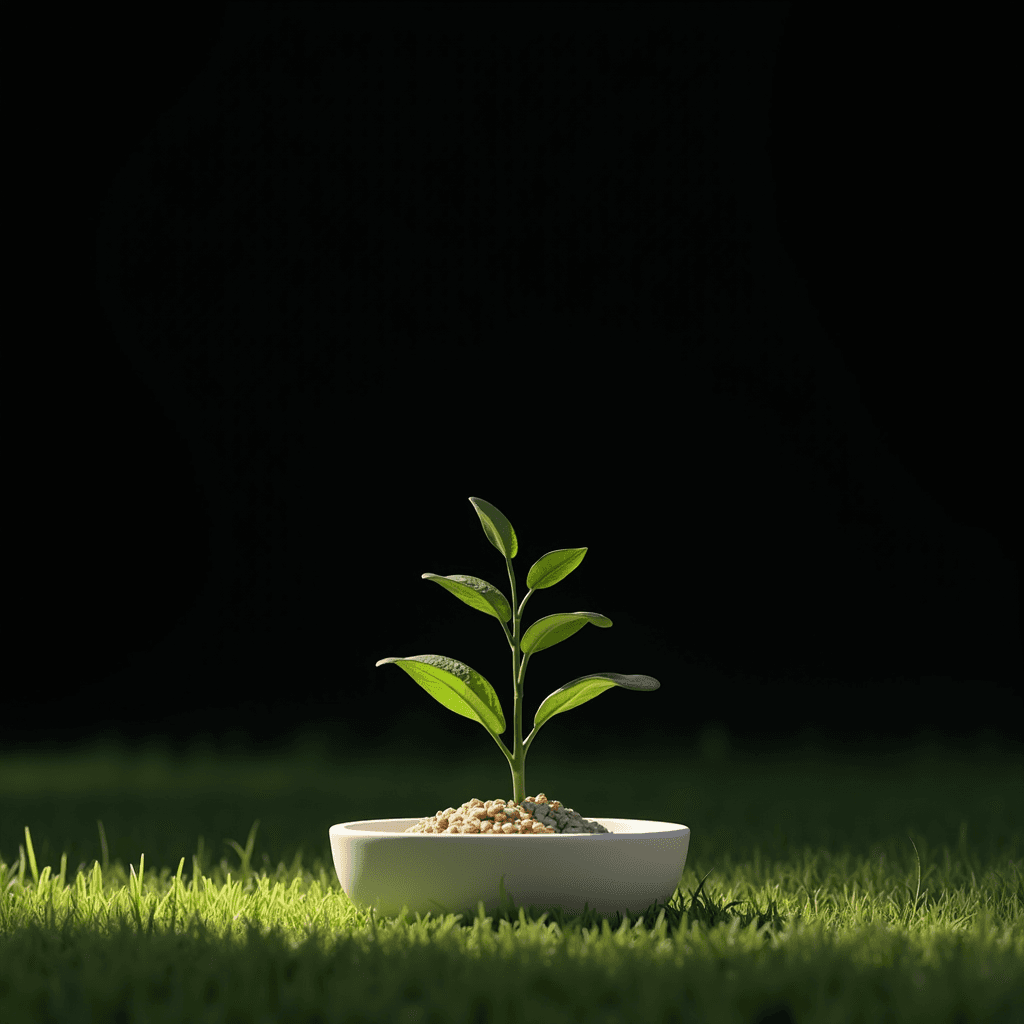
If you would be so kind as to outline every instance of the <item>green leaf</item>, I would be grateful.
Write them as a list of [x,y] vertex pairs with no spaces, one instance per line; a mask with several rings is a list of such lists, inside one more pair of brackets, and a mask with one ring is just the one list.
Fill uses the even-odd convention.
[[589,622],[602,628],[612,627],[612,621],[601,613],[575,612],[573,613],[558,613],[541,618],[530,626],[521,642],[521,651],[525,656],[550,647],[570,637]]
[[482,675],[461,662],[444,656],[428,654],[403,658],[393,657],[381,659],[375,667],[390,663],[396,664],[440,703],[457,714],[478,722],[493,736],[497,737],[505,731],[506,725],[499,698],[491,685]]
[[503,622],[508,622],[512,616],[511,606],[505,596],[497,588],[483,580],[472,576],[456,575],[444,577],[431,573],[424,573],[421,578],[434,580],[469,606],[494,617]]
[[548,588],[565,578],[580,564],[588,549],[586,547],[560,549],[546,553],[530,569],[527,578],[527,587],[534,590]]
[[492,545],[507,558],[512,558],[516,555],[518,548],[516,535],[512,526],[505,516],[494,506],[480,498],[470,497],[469,499],[478,514],[486,536]]
[[653,677],[638,674],[628,675],[613,673],[601,673],[582,676],[573,680],[549,695],[542,703],[536,712],[534,724],[535,731],[554,715],[577,707],[616,685],[628,689],[640,691],[652,691],[660,688],[660,682]]

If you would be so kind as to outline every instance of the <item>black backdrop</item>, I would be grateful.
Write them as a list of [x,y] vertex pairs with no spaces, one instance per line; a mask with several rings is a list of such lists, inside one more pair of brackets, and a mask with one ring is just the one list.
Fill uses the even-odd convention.
[[481,496],[507,513],[520,535],[519,586],[534,558],[555,547],[589,546],[583,565],[558,587],[532,596],[526,617],[585,608],[610,615],[614,629],[588,628],[530,662],[525,720],[546,693],[588,670],[651,673],[663,682],[658,694],[607,693],[562,721],[560,739],[625,729],[631,737],[688,737],[711,720],[738,734],[787,736],[809,727],[831,738],[1015,730],[1021,669],[1014,392],[1007,330],[991,305],[1009,275],[999,241],[1001,135],[992,131],[1006,71],[976,50],[999,26],[926,24],[913,12],[870,13],[854,24],[827,4],[215,3],[170,16],[160,8],[62,13],[27,45],[25,178],[17,207],[29,223],[19,278],[44,385],[26,420],[30,567],[16,640],[31,654],[8,686],[1,737],[6,745],[93,735],[241,735],[256,743],[306,728],[375,741],[429,734],[456,746],[478,728],[437,705],[384,656],[436,652],[466,661],[491,679],[511,716],[508,651],[498,626],[419,577],[422,572],[471,574],[508,585],[467,498]]

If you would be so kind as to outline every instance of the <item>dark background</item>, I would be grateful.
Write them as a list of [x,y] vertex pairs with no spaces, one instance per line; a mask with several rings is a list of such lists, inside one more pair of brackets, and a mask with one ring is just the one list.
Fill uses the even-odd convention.
[[651,673],[663,682],[655,695],[613,690],[548,727],[549,743],[608,734],[682,743],[711,721],[739,736],[857,738],[1016,731],[1021,673],[1016,411],[1010,327],[996,313],[1010,274],[1000,240],[1007,197],[1000,113],[1009,72],[993,44],[999,25],[924,21],[916,9],[850,14],[836,4],[414,4],[255,3],[61,13],[26,45],[24,181],[11,203],[29,224],[17,279],[43,386],[23,424],[29,565],[15,642],[29,654],[7,687],[0,739],[6,746],[111,736],[228,737],[259,745],[300,729],[381,743],[490,743],[379,657],[433,652],[467,661],[495,684],[512,728],[508,649],[497,625],[419,577],[424,572],[476,574],[507,590],[502,559],[486,541],[467,497],[482,496],[506,513],[519,533],[518,581],[546,550],[588,545],[583,565],[558,587],[531,597],[526,618],[585,608],[610,615],[613,630],[586,629],[530,662],[524,732],[544,695],[588,670]]

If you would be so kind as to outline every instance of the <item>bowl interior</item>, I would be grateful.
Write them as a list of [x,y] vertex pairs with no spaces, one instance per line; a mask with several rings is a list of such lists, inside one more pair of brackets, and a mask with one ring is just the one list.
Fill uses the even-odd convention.
[[[680,824],[654,820],[610,818],[589,818],[609,829],[609,833],[577,833],[567,834],[549,833],[528,838],[557,839],[576,839],[581,838],[611,840],[620,835],[654,834],[669,835],[688,831],[688,827]],[[462,833],[441,834],[423,833],[407,833],[406,829],[423,819],[417,818],[389,818],[346,822],[331,826],[330,834],[393,835],[406,835],[410,838],[440,838],[459,840],[481,838],[477,835]]]

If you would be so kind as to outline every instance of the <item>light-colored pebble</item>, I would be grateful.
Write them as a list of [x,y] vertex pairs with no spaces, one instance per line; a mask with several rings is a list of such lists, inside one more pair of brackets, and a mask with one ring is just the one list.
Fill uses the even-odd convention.
[[524,807],[503,799],[483,800],[474,798],[464,803],[458,808],[450,807],[407,828],[406,832],[446,834],[515,835],[532,835],[560,833],[577,833],[607,830],[593,822],[584,822],[584,827],[578,823],[584,820],[570,808],[565,808],[558,800],[550,801],[543,792],[534,797],[524,798]]

